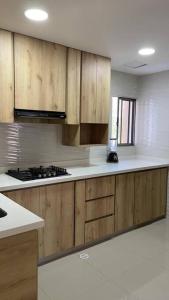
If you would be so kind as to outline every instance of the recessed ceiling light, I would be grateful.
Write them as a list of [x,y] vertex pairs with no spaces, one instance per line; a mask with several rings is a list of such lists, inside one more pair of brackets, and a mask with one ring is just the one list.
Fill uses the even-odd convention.
[[27,18],[34,21],[44,21],[48,19],[48,13],[46,11],[39,9],[29,9],[24,12],[24,13]]
[[139,50],[138,53],[143,56],[149,55],[153,55],[155,53],[155,49],[153,48],[143,48]]

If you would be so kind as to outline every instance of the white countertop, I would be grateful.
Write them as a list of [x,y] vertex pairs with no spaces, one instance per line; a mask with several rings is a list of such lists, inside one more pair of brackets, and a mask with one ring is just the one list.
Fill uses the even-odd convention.
[[156,158],[133,158],[131,159],[120,160],[120,162],[115,164],[111,163],[101,162],[97,164],[93,165],[83,166],[68,168],[68,172],[72,175],[69,175],[53,178],[33,180],[34,181],[28,181],[24,182],[9,176],[5,174],[0,174],[0,192],[13,190],[32,187],[47,185],[51,184],[64,182],[78,180],[88,178],[103,176],[130,172],[156,168],[165,167],[169,167],[169,160],[162,159]]
[[[43,179],[24,182],[11,177],[5,174],[0,174],[0,192],[19,189],[39,186],[46,185],[63,182],[78,180],[88,178],[110,175],[130,172],[156,168],[167,167],[169,166],[169,160],[149,158],[134,158],[132,159],[120,160],[120,162],[115,164],[101,162],[93,165],[74,167],[67,170],[72,175],[55,178]],[[0,219],[0,239],[9,236],[14,235],[35,229],[37,229],[44,226],[44,221],[40,218],[8,198],[1,194],[0,195],[0,208],[6,211],[8,215]]]
[[0,195],[0,208],[7,212],[7,216],[0,218],[0,239],[3,238],[18,234],[36,229],[37,229],[44,226],[44,220],[29,211],[16,203],[8,198],[1,194]]

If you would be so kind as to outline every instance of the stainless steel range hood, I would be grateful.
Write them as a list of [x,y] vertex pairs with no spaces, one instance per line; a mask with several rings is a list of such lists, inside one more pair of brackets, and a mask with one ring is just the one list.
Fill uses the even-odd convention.
[[65,119],[66,117],[66,116],[65,112],[61,112],[47,111],[34,110],[20,109],[14,109],[14,116],[17,118],[37,118],[54,119]]

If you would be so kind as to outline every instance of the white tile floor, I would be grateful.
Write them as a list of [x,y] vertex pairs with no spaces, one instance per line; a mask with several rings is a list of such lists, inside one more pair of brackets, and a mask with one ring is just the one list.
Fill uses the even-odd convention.
[[85,260],[80,259],[81,252],[63,258],[45,265],[39,268],[39,300],[131,300],[169,300],[169,219],[165,219],[150,225],[122,235],[114,238],[106,242],[85,250],[84,252],[88,254],[89,258]]

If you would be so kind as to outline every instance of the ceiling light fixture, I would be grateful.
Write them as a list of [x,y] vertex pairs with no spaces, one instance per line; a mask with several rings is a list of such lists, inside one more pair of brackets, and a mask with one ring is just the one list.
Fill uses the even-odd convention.
[[143,48],[139,50],[138,53],[143,56],[153,55],[155,53],[155,49],[153,48]]
[[27,9],[24,13],[24,14],[26,17],[27,18],[34,21],[44,21],[48,19],[48,13],[46,11],[39,9],[35,9],[35,8],[33,9]]

